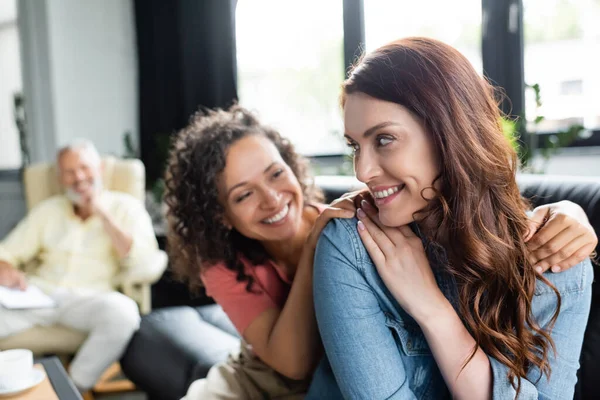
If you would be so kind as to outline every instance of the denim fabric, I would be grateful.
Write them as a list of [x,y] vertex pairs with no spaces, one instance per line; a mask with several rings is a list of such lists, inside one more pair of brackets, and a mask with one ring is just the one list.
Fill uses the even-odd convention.
[[[307,399],[446,399],[450,395],[420,327],[399,305],[384,285],[357,232],[356,219],[331,221],[321,235],[316,251],[314,271],[314,297],[317,319],[326,354],[315,374]],[[561,274],[548,273],[544,275],[558,289],[562,297],[561,311],[552,333],[558,356],[550,358],[552,373],[550,381],[543,377],[539,379],[539,370],[531,369],[527,380],[522,380],[519,399],[571,399],[573,395],[584,332],[590,308],[593,271],[590,261],[586,261]],[[548,286],[538,280],[532,311],[540,326],[546,326],[556,307],[556,296]],[[438,252],[428,254],[439,287],[456,309],[457,305],[456,285],[451,277],[442,270],[444,255]],[[490,356],[493,375],[493,399],[514,399],[516,394],[507,377],[508,368]]]

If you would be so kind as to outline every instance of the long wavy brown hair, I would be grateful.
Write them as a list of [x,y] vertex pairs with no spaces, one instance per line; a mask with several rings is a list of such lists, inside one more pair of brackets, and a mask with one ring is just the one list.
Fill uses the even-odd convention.
[[[446,251],[448,259],[447,270],[456,278],[461,318],[479,346],[509,368],[508,377],[519,394],[521,381],[533,365],[549,378],[551,370],[548,358],[549,352],[555,350],[549,331],[540,328],[532,313],[532,301],[538,278],[553,288],[558,298],[558,305],[550,324],[550,329],[556,320],[560,307],[560,294],[544,277],[539,278],[528,260],[524,237],[527,230],[526,203],[521,197],[516,181],[518,157],[501,130],[501,115],[493,86],[479,76],[467,59],[452,47],[436,40],[415,37],[395,41],[364,56],[352,69],[347,80],[343,83],[341,100],[343,104],[347,95],[357,92],[404,106],[422,120],[430,134],[441,162],[441,170],[435,197],[428,203],[418,223],[421,230],[432,242],[441,245]],[[475,355],[476,347],[466,363]]]
[[301,185],[305,204],[322,202],[323,196],[308,172],[308,161],[295,152],[293,145],[272,128],[261,124],[251,112],[238,105],[234,105],[230,109],[202,110],[193,115],[188,125],[173,137],[167,166],[165,181],[166,188],[164,200],[168,207],[167,215],[169,226],[167,237],[170,260],[176,276],[186,281],[196,290],[201,283],[200,276],[201,269],[223,261],[228,269],[236,272],[238,281],[245,281],[247,290],[252,291],[253,278],[245,273],[239,256],[244,256],[255,265],[264,262],[270,257],[258,241],[245,237],[234,229],[230,229],[223,224],[224,208],[220,203],[217,183],[226,165],[227,151],[233,143],[249,135],[262,135],[272,141],[286,163],[291,169]]

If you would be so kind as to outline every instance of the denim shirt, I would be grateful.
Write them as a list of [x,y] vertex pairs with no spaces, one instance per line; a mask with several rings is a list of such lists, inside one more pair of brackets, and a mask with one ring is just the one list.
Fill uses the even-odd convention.
[[[356,219],[340,219],[329,222],[320,237],[316,251],[314,269],[314,298],[317,321],[326,352],[326,356],[316,371],[307,399],[341,398],[354,399],[442,399],[451,397],[424,335],[419,326],[399,305],[383,283],[358,234]],[[519,399],[569,399],[573,397],[583,338],[591,303],[591,286],[594,271],[589,260],[585,261],[562,273],[546,273],[545,277],[560,291],[562,301],[560,313],[551,334],[557,349],[556,357],[550,351],[549,359],[552,371],[550,380],[540,374],[538,369],[532,367],[526,379],[522,379]],[[557,297],[550,287],[538,280],[532,306],[534,316],[540,327],[546,327],[556,308]],[[489,356],[493,378],[493,399],[515,399],[516,393],[507,377],[508,367]],[[457,289],[454,281],[435,260],[440,258],[428,254],[439,288],[457,309]]]

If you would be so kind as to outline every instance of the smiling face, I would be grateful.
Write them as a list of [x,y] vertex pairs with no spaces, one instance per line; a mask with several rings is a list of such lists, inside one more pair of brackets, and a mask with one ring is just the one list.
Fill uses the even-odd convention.
[[80,148],[66,150],[61,153],[57,161],[60,181],[68,198],[74,203],[79,205],[87,199],[100,191],[102,186],[101,175],[102,172],[101,161],[97,153],[87,148],[84,147]]
[[225,210],[224,222],[246,237],[264,242],[289,240],[300,231],[304,203],[302,189],[298,180],[289,166],[285,163],[275,145],[263,135],[251,135],[236,141],[228,150],[226,158],[226,166],[220,177],[219,184],[219,199]]
[[426,206],[427,200],[422,197],[431,198],[434,192],[423,189],[431,188],[440,171],[438,159],[429,133],[421,121],[406,108],[398,104],[377,99],[359,92],[346,96],[344,107],[345,138],[354,151],[354,167],[357,178],[368,186],[379,210],[379,218],[384,225],[391,227],[406,225],[414,220],[414,214]]

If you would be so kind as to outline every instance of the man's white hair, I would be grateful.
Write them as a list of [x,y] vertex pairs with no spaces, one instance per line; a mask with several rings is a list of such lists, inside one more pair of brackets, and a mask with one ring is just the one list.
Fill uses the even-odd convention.
[[59,161],[63,154],[70,151],[85,150],[99,163],[101,162],[101,158],[99,153],[97,149],[94,144],[90,140],[84,139],[76,139],[68,144],[60,148],[57,154],[57,162]]

